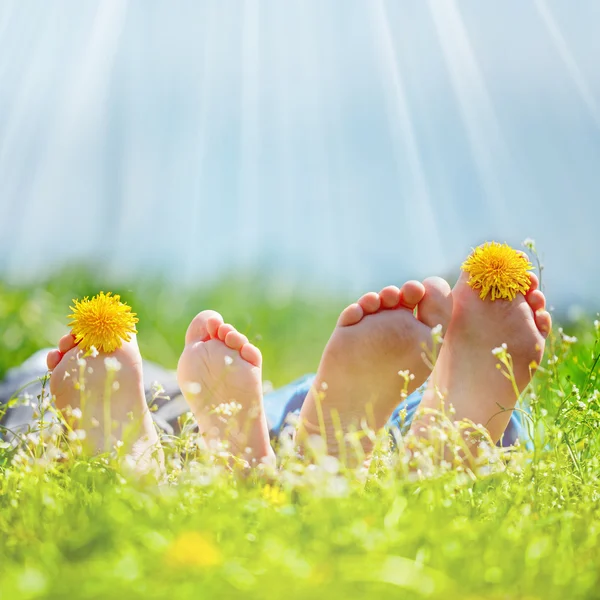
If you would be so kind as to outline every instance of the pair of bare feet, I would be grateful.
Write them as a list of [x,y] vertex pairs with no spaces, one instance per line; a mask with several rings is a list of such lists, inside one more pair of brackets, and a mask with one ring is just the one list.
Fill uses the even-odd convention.
[[[343,311],[322,356],[315,384],[302,406],[298,435],[299,442],[313,435],[325,436],[329,453],[338,455],[346,451],[345,433],[367,427],[375,431],[384,426],[406,392],[410,393],[430,378],[420,406],[438,411],[453,405],[455,421],[466,419],[485,425],[493,441],[497,441],[505,430],[518,397],[541,360],[551,321],[536,277],[531,275],[531,286],[526,296],[518,295],[514,302],[482,300],[468,284],[464,272],[453,290],[440,278],[406,282],[401,288],[389,286],[377,293],[368,293]],[[262,399],[261,352],[214,311],[203,311],[191,320],[177,372],[180,387],[207,439],[227,443],[231,453],[252,463],[274,461]],[[82,357],[70,334],[61,338],[58,348],[48,354],[48,366],[52,373],[50,384],[58,409],[86,408],[81,425],[87,432],[88,446],[93,450],[106,449],[107,443],[123,442],[127,451],[143,465],[151,454],[160,453],[158,437],[144,397],[141,356],[135,338],[112,354]],[[511,382],[497,367],[498,359],[492,351],[506,343],[515,377]],[[431,330],[440,324],[444,338],[433,372],[429,357],[436,351]],[[414,434],[427,435],[428,421],[421,415],[411,426]],[[366,455],[373,449],[370,436],[360,439]],[[401,377],[398,372],[410,372],[411,378]]]

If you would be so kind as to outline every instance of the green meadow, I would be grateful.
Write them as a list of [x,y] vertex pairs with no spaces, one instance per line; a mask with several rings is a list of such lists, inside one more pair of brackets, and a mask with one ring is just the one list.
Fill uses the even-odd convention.
[[[508,451],[490,452],[490,464],[476,471],[440,469],[419,474],[407,471],[401,450],[381,450],[368,471],[351,469],[322,457],[311,465],[287,451],[280,469],[241,475],[228,469],[226,460],[203,450],[192,431],[177,439],[165,439],[167,474],[161,483],[132,476],[112,454],[87,459],[66,441],[60,452],[46,435],[29,435],[20,446],[0,442],[0,600],[125,598],[129,599],[296,598],[582,599],[600,597],[600,395],[599,391],[600,328],[594,314],[579,322],[555,327],[543,363],[522,401],[532,442]],[[106,283],[87,269],[74,269],[52,277],[42,284],[13,286],[0,282],[0,376],[41,348],[51,345],[65,332],[70,300],[104,290],[121,294],[139,315],[139,342],[144,357],[174,368],[188,322],[200,309],[215,308],[263,350],[266,377],[276,387],[315,368],[339,312],[352,298],[311,299],[297,290],[284,294],[266,278],[230,278],[207,288],[173,288],[168,282],[150,279],[126,286]]]

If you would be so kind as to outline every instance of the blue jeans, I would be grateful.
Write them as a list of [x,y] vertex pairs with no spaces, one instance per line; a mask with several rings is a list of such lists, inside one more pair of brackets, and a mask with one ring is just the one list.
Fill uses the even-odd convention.
[[[35,420],[33,407],[28,404],[18,403],[12,408],[2,409],[11,398],[27,394],[34,399],[43,392],[40,379],[47,371],[45,362],[47,350],[42,350],[31,357],[20,366],[10,370],[0,385],[0,426],[0,439],[10,437],[2,432],[19,432],[31,426]],[[175,373],[148,361],[144,361],[144,381],[147,400],[153,402],[157,410],[151,413],[157,425],[169,434],[177,434],[179,430],[180,417],[190,409],[179,391]],[[275,437],[281,432],[288,416],[292,414],[298,414],[315,378],[315,375],[306,375],[264,396],[264,404],[271,435]],[[388,424],[404,433],[408,430],[422,397],[422,389],[418,389],[398,405],[391,417]],[[512,446],[518,439],[523,439],[523,427],[518,413],[513,412],[508,426],[502,439],[502,446]],[[158,400],[153,397],[153,384],[156,380],[163,386],[165,393]]]
[[[291,383],[266,395],[264,399],[264,405],[271,434],[274,438],[280,433],[289,415],[299,413],[305,399],[315,379],[315,375],[306,375]],[[423,386],[411,394],[402,402],[397,407],[388,421],[388,427],[396,428],[402,433],[407,433],[422,398]],[[513,411],[507,428],[499,445],[507,447],[512,445],[519,439],[523,440],[523,429],[521,419],[518,412]]]

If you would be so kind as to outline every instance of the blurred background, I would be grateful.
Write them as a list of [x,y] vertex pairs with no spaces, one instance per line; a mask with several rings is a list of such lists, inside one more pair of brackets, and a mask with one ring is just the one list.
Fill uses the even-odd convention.
[[[543,281],[552,305],[562,312],[599,309],[600,135],[600,3],[595,0],[504,0],[503,5],[453,0],[328,0],[155,1],[151,0],[54,1],[2,0],[0,9],[0,278],[8,285],[34,285],[73,265],[89,265],[97,281],[119,282],[124,290],[142,278],[160,277],[164,288],[207,289],[229,278],[257,276],[271,298],[283,304],[298,293],[348,298],[381,285],[437,274],[452,277],[472,247],[490,238],[519,247],[525,238],[534,238],[545,266]],[[65,288],[66,297],[79,289],[74,284]]]

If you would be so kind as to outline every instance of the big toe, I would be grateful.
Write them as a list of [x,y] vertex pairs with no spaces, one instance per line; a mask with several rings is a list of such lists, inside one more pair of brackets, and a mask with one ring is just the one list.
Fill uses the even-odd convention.
[[434,327],[441,324],[444,332],[450,320],[452,312],[452,291],[448,283],[443,279],[439,277],[429,277],[422,282],[425,289],[425,293],[417,308],[417,315],[419,320],[426,325],[430,327]]
[[211,338],[211,333],[209,323],[209,321],[218,321],[223,324],[223,318],[218,312],[211,310],[204,310],[193,318],[186,332],[185,340],[186,344],[206,341]]

